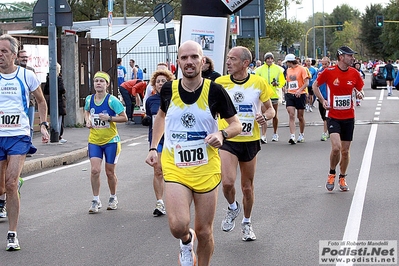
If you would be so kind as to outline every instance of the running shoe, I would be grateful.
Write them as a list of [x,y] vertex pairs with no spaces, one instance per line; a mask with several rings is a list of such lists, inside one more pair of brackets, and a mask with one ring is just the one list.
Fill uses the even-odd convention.
[[188,245],[183,245],[181,239],[180,242],[180,246],[179,259],[178,261],[180,266],[195,266],[196,264],[196,256],[193,249],[194,249],[194,242],[196,238],[196,235],[194,230],[190,228],[189,231],[191,235],[191,241]]
[[273,143],[274,142],[278,142],[279,138],[279,135],[278,134],[274,134],[272,138]]
[[289,143],[293,145],[294,144],[296,144],[295,136],[291,136],[291,137],[288,142]]
[[156,206],[153,212],[153,216],[156,217],[161,216],[166,214],[166,212],[165,207],[163,203],[157,202]]
[[20,250],[20,246],[19,243],[18,238],[17,238],[15,233],[8,233],[7,238],[7,245],[6,250],[9,251],[13,251]]
[[321,136],[321,141],[327,141],[328,137],[328,134],[324,132],[323,132]]
[[345,177],[339,177],[339,187],[340,191],[344,192],[349,191],[349,188],[346,182],[346,181]]
[[6,208],[5,204],[6,206],[6,201],[4,200],[0,200],[0,218],[7,218],[7,213]]
[[237,206],[237,209],[235,210],[231,210],[228,206],[228,209],[225,217],[222,221],[221,226],[222,230],[226,232],[229,232],[233,230],[235,226],[235,221],[234,221],[240,212],[240,206],[238,202],[236,202]]
[[68,141],[67,140],[62,138],[59,140],[59,143],[64,144]]
[[114,197],[110,197],[109,200],[107,210],[116,210],[117,208],[118,201],[116,196]]
[[303,134],[299,134],[297,141],[297,143],[304,143],[305,142],[304,135]]
[[329,174],[328,177],[326,185],[326,189],[329,191],[333,191],[334,188],[335,178],[336,175],[334,174]]
[[265,136],[261,136],[261,143],[263,144],[267,144],[267,137]]
[[313,112],[312,106],[309,106],[308,110],[310,111],[308,112]]
[[102,206],[101,201],[92,200],[91,202],[91,206],[89,210],[89,213],[97,213]]
[[249,221],[249,223],[243,223],[241,224],[242,228],[242,240],[245,241],[252,241],[256,240],[256,237],[253,231],[252,225]]
[[22,186],[24,182],[24,180],[20,177],[19,176],[18,189],[18,193],[20,197],[20,189]]

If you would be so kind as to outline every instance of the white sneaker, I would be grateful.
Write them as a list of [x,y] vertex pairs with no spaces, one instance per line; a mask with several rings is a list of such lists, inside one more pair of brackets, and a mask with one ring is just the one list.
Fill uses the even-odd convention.
[[116,196],[114,197],[110,197],[109,200],[107,210],[116,210],[117,208],[118,201]]
[[89,213],[97,213],[102,206],[101,201],[92,200],[91,202],[91,206],[89,210]]
[[265,136],[261,136],[261,143],[263,144],[267,144],[267,137]]
[[161,216],[166,214],[166,212],[164,204],[163,204],[159,202],[158,203],[157,201],[156,206],[153,212],[153,216],[156,217]]
[[274,142],[278,142],[279,138],[278,134],[274,134],[272,138],[273,143]]
[[179,265],[184,266],[192,266],[196,265],[196,256],[193,249],[194,249],[194,242],[196,238],[196,235],[194,230],[190,228],[189,230],[191,235],[191,241],[189,244],[185,245],[183,245],[181,240],[180,239],[180,244],[179,261]]
[[67,140],[62,138],[59,140],[59,143],[63,144],[67,142]]
[[291,144],[296,144],[295,136],[296,135],[292,134],[288,142]]
[[253,229],[251,223],[243,223],[241,224],[242,228],[242,240],[245,241],[252,241],[256,240],[256,237],[253,231]]
[[305,141],[303,134],[299,134],[297,141],[299,143],[304,143]]
[[309,106],[308,110],[310,111],[308,112],[313,112],[312,106]]

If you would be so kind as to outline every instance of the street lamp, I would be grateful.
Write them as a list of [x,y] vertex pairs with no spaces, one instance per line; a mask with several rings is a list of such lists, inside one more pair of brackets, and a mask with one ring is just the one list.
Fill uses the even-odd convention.
[[297,17],[297,13],[298,9],[303,9],[303,6],[298,7],[296,8],[296,12],[295,19],[298,20]]

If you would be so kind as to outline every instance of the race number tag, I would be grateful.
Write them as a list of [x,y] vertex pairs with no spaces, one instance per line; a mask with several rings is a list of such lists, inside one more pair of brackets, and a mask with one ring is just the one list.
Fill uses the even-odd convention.
[[238,135],[241,136],[253,136],[254,120],[254,118],[252,117],[239,117],[239,119],[242,125],[242,132]]
[[299,88],[298,83],[298,81],[296,80],[294,81],[290,81],[288,84],[288,89],[291,90],[297,90]]
[[339,96],[334,96],[333,104],[333,108],[339,110],[343,110],[350,109],[351,107],[351,95],[341,95]]
[[20,114],[18,113],[5,113],[0,111],[0,128],[19,128],[21,127],[20,118]]
[[208,163],[208,156],[206,146],[203,139],[200,140],[183,142],[175,144],[174,156],[175,164],[178,167],[182,168],[196,166],[204,165]]
[[98,114],[92,114],[91,117],[91,123],[93,128],[98,128],[96,129],[104,128],[108,128],[110,127],[110,123],[107,121],[105,121],[100,119]]

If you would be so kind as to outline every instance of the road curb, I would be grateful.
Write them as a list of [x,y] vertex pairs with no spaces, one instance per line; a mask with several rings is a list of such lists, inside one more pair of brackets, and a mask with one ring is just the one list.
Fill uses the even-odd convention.
[[69,152],[59,155],[25,161],[21,174],[31,173],[32,172],[47,168],[58,166],[71,164],[75,162],[88,156],[87,147],[73,151]]
[[[21,174],[25,174],[37,171],[48,168],[65,165],[68,165],[85,158],[88,156],[88,152],[87,147],[86,147],[58,155],[46,157],[47,158],[41,158],[25,161]],[[121,141],[121,144],[134,140],[136,138],[130,138]]]

